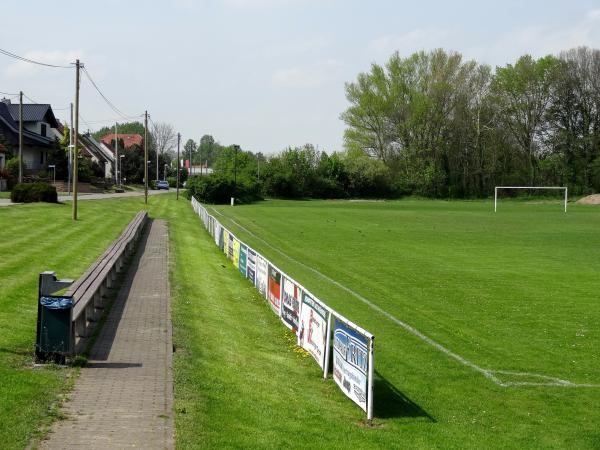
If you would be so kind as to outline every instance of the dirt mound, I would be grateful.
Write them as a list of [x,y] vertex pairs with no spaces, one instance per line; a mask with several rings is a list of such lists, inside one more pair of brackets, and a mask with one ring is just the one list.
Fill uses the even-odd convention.
[[600,194],[593,194],[587,196],[580,199],[576,202],[577,204],[594,205],[600,205]]

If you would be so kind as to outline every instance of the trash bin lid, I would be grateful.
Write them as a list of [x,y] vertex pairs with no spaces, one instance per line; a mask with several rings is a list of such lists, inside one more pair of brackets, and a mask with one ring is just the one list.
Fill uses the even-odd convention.
[[48,297],[42,296],[40,299],[40,304],[45,307],[49,309],[68,309],[73,307],[73,297]]

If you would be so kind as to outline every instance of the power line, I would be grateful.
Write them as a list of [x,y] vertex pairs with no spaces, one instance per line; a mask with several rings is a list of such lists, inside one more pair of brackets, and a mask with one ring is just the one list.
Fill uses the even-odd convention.
[[121,119],[128,120],[139,117],[140,116],[129,116],[125,114],[120,110],[107,98],[94,81],[88,71],[84,66],[83,70],[86,76],[92,84],[95,89],[113,111],[121,117]]
[[20,94],[18,93],[9,93],[0,91],[0,94],[11,96],[17,96]]
[[43,66],[55,68],[61,68],[70,69],[73,67],[71,66],[55,65],[53,64],[45,63],[20,56],[9,51],[2,49],[0,49],[0,54],[3,54],[10,57],[21,61]]

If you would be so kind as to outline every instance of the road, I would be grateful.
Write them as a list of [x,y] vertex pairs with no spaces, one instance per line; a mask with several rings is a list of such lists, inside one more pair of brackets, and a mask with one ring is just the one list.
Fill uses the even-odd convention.
[[[94,200],[114,198],[135,197],[144,197],[144,191],[128,191],[121,193],[115,193],[99,194],[78,194],[78,201],[87,200]],[[164,194],[171,192],[175,192],[174,188],[167,190],[149,190],[148,192],[149,196]],[[0,207],[13,205],[20,204],[18,203],[13,203],[8,199],[0,199]],[[66,196],[59,196],[59,201],[70,201],[74,198],[70,195]]]

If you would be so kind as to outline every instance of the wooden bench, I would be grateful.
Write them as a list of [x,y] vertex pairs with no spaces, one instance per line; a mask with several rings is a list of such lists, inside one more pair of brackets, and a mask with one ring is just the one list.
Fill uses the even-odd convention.
[[147,212],[141,210],[125,229],[121,236],[112,243],[109,247],[90,267],[85,273],[70,286],[64,296],[73,298],[74,304],[72,312],[72,344],[76,354],[81,348],[85,338],[90,336],[95,323],[100,317],[103,309],[106,291],[114,286],[118,273],[122,271],[126,259],[134,252],[136,243],[141,235],[147,219]]

